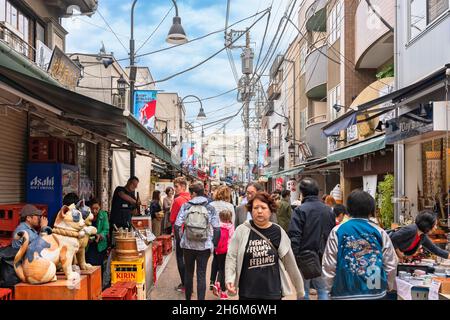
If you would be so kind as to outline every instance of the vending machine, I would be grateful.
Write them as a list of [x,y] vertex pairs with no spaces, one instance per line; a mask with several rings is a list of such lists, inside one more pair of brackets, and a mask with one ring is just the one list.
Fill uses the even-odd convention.
[[62,206],[62,202],[65,195],[72,192],[79,195],[79,185],[80,183],[79,170],[78,166],[74,166],[60,163],[28,163],[27,168],[27,176],[26,180],[27,192],[27,203],[33,203],[48,204],[48,215],[49,225],[53,225],[56,215]]

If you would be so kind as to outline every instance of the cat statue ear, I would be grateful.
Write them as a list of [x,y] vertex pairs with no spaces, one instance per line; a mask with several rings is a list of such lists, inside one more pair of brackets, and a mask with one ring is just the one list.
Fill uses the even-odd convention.
[[[63,207],[61,209],[61,213],[64,217],[66,215],[69,210],[71,210],[71,208],[65,205],[63,205]],[[72,204],[71,207],[73,206]]]

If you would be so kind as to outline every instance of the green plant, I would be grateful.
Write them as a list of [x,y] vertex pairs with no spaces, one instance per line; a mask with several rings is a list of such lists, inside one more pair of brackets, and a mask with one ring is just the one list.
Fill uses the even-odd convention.
[[378,80],[389,77],[394,77],[395,74],[394,65],[395,64],[391,64],[376,74],[376,77]]
[[392,198],[394,195],[394,176],[390,174],[385,176],[384,180],[378,184],[378,198],[380,206],[380,213],[382,226],[385,228],[390,228],[392,223],[394,222],[394,205],[392,202]]

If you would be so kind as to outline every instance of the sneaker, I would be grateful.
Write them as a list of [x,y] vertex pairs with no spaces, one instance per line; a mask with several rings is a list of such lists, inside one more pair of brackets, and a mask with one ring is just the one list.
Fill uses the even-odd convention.
[[220,293],[220,300],[228,300],[229,298],[227,292],[223,291]]
[[213,287],[213,294],[218,297],[222,296],[221,295],[221,287],[219,282],[218,283],[217,281]]
[[184,293],[185,291],[185,287],[181,284],[179,284],[175,289],[176,291]]

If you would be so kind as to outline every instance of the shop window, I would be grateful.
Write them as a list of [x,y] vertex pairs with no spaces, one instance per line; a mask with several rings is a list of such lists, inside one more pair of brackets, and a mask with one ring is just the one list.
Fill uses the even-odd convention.
[[46,44],[45,39],[45,27],[39,23],[36,23],[36,40],[38,40],[45,44]]
[[0,21],[5,21],[6,15],[6,1],[4,0],[0,0]]
[[432,23],[437,19],[444,13],[449,11],[450,5],[450,0],[409,0],[409,35],[410,39],[413,39],[424,31],[428,25]]
[[306,120],[306,109],[300,112],[300,133],[301,137],[303,137],[305,136]]
[[305,65],[306,59],[306,57],[308,53],[308,47],[306,43],[301,47],[300,56],[300,74],[304,74],[306,71]]

